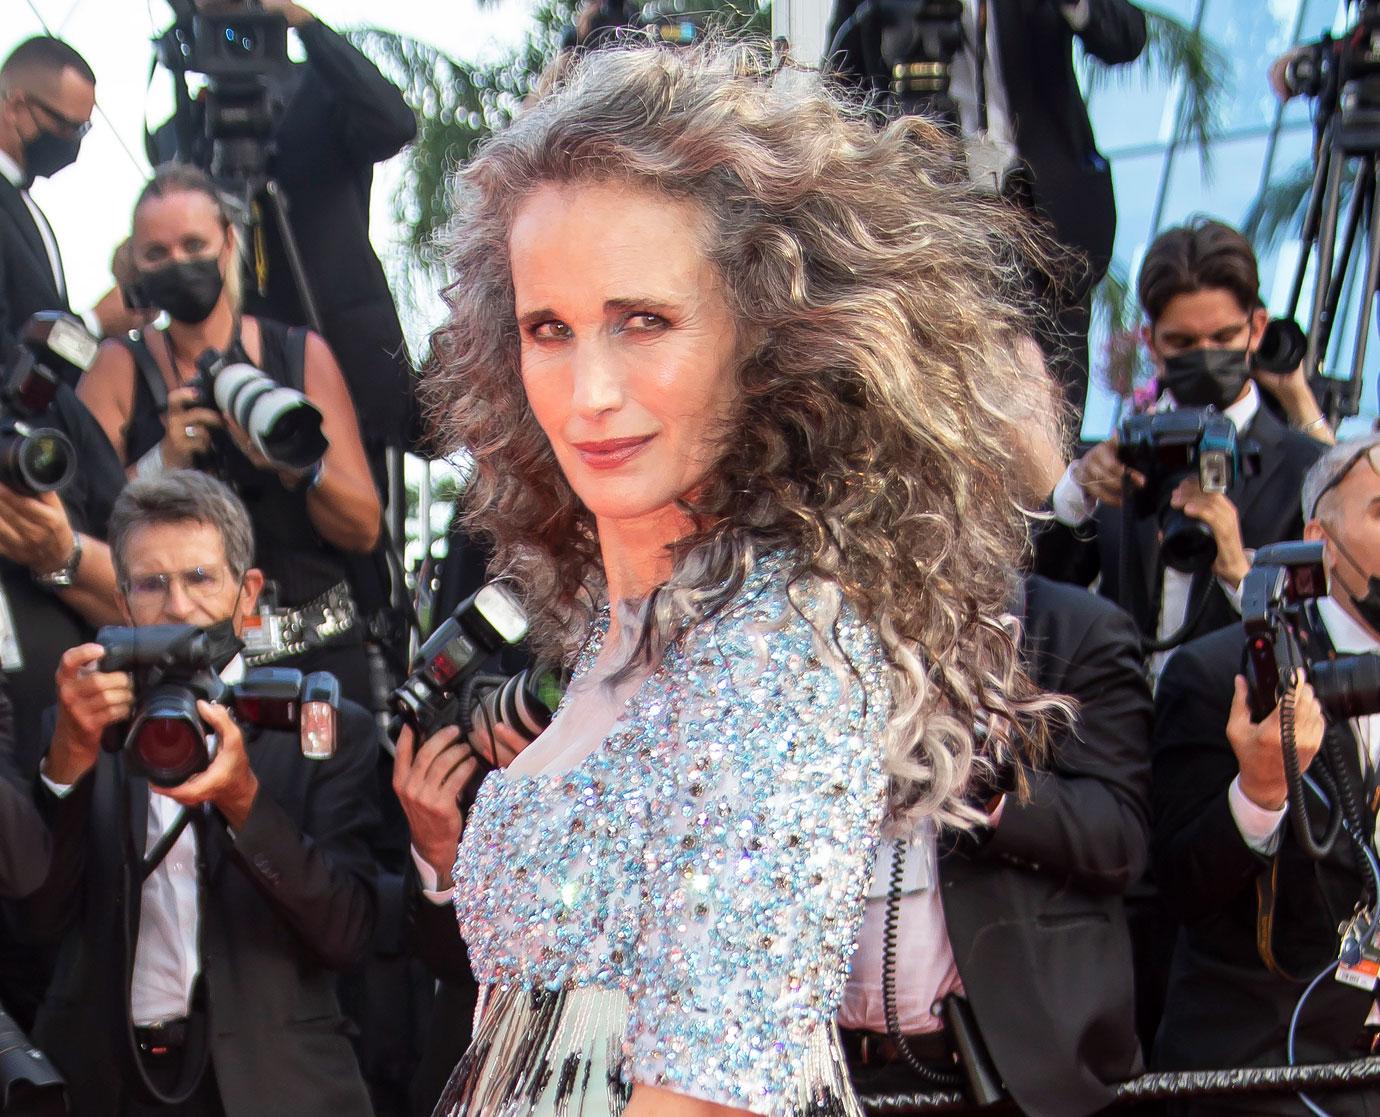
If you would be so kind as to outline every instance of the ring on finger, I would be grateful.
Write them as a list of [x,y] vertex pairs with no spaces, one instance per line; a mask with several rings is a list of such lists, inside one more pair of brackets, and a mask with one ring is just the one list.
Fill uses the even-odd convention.
[[199,434],[199,427],[193,424],[187,424],[184,428],[184,434],[189,439],[195,439]]

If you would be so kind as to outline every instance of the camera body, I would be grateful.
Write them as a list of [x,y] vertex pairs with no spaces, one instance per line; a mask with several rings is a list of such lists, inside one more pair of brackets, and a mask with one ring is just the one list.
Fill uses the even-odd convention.
[[462,602],[419,649],[412,672],[392,694],[388,703],[398,722],[410,726],[419,742],[447,725],[459,725],[467,735],[474,716],[483,706],[482,718],[511,725],[530,739],[546,726],[564,688],[563,676],[558,672],[527,669],[511,677],[480,674],[480,667],[492,654],[523,639],[527,631],[527,619],[518,601],[499,583],[490,583]]
[[57,395],[60,379],[54,367],[65,369],[78,376],[94,359],[98,344],[77,320],[60,312],[45,311],[32,316],[20,330],[18,356],[0,384],[0,483],[25,495],[61,490],[74,476],[76,469],[75,448],[62,431],[37,425]]
[[209,348],[197,360],[197,375],[192,384],[197,393],[196,406],[214,409],[235,422],[246,432],[256,449],[277,466],[298,471],[308,470],[320,462],[330,444],[322,429],[323,416],[319,408],[302,392],[280,384],[252,365]]
[[112,728],[103,744],[111,752],[124,751],[131,770],[164,787],[176,786],[210,765],[209,733],[196,707],[198,699],[230,706],[239,721],[262,728],[301,732],[303,755],[316,760],[333,755],[340,683],[326,671],[307,675],[290,668],[257,668],[246,670],[242,681],[233,685],[223,682],[212,665],[206,632],[193,625],[172,624],[137,627],[105,626],[96,634],[105,652],[98,669],[104,672],[129,672],[134,677],[135,711],[127,723]]
[[1334,656],[1324,654],[1327,643],[1319,637],[1318,623],[1308,603],[1328,592],[1323,558],[1323,545],[1319,540],[1277,543],[1260,549],[1242,588],[1242,622],[1247,636],[1246,673],[1252,717],[1259,722],[1275,708],[1292,673],[1302,669],[1330,720],[1345,720],[1380,712],[1380,656],[1374,653]]
[[265,175],[272,150],[270,136],[276,118],[269,94],[270,79],[291,67],[287,44],[287,21],[281,14],[268,12],[249,0],[239,10],[210,16],[199,13],[192,0],[171,0],[176,22],[156,42],[159,61],[175,74],[198,73],[208,78],[204,137],[211,141],[211,164],[207,169],[220,180],[247,181]]
[[1160,524],[1162,557],[1169,567],[1189,574],[1211,568],[1216,558],[1217,545],[1209,526],[1170,506],[1173,489],[1186,478],[1196,475],[1204,493],[1228,493],[1240,476],[1251,475],[1258,470],[1258,449],[1243,447],[1232,422],[1213,408],[1180,408],[1173,411],[1127,416],[1119,427],[1117,452],[1121,463],[1145,476],[1147,484],[1133,496],[1133,508],[1138,517],[1156,516]]

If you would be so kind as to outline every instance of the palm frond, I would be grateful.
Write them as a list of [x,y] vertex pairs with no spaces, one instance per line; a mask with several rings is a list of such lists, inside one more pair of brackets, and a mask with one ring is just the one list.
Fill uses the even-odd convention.
[[1218,133],[1216,107],[1225,91],[1229,65],[1227,54],[1200,30],[1172,16],[1146,8],[1147,45],[1136,64],[1110,67],[1099,64],[1088,55],[1084,75],[1084,87],[1089,96],[1113,81],[1123,83],[1138,79],[1144,86],[1156,80],[1169,85],[1178,84],[1181,90],[1178,111],[1177,131],[1196,146],[1206,173],[1209,166],[1211,146]]

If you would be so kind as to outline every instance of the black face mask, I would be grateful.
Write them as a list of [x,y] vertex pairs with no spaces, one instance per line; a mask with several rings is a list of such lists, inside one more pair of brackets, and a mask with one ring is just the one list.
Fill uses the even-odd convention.
[[1244,349],[1196,349],[1164,359],[1161,386],[1171,392],[1179,405],[1186,407],[1214,406],[1221,412],[1237,400],[1249,377],[1248,352]]
[[49,177],[73,163],[78,156],[81,144],[81,138],[67,138],[45,131],[40,131],[34,138],[25,142],[23,146],[24,169],[29,178]]
[[211,664],[217,673],[221,672],[245,646],[242,640],[235,634],[233,616],[202,627],[206,635]]
[[198,324],[205,320],[214,309],[223,291],[224,281],[216,257],[167,264],[152,271],[142,272],[138,280],[138,293],[143,303],[166,311],[172,319],[185,324]]
[[[1342,583],[1342,589],[1346,592],[1357,612],[1373,633],[1380,634],[1380,576],[1372,574],[1367,576],[1367,588],[1365,594],[1359,597],[1354,594]],[[1328,537],[1351,566],[1361,573],[1365,573],[1365,569],[1359,564],[1333,534],[1328,531]]]

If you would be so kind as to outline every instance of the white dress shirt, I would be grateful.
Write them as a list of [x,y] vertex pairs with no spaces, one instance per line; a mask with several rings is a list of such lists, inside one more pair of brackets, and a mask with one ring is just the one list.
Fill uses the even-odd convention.
[[0,174],[17,189],[39,232],[49,263],[55,286],[65,301],[67,295],[65,275],[53,232],[45,216],[30,195],[22,170],[7,153],[0,151]]
[[[1193,575],[1166,567],[1163,573],[1156,636],[1161,640],[1175,633],[1185,621],[1190,603]],[[1052,512],[1058,521],[1070,527],[1079,527],[1093,516],[1098,502],[1086,492],[1076,478],[1072,463],[1057,483],[1051,498]],[[1233,424],[1239,435],[1249,427],[1258,413],[1262,401],[1255,381],[1248,381],[1245,395],[1227,407],[1223,413]],[[1150,659],[1149,672],[1152,683],[1156,682],[1173,650],[1155,653]],[[1241,609],[1241,584],[1233,587],[1218,578],[1219,585],[1237,611]],[[1171,394],[1166,393],[1161,398],[1159,410],[1172,409],[1175,405]]]
[[[1262,855],[1271,856],[1278,848],[1283,836],[1283,824],[1288,808],[1272,810],[1258,806],[1249,799],[1241,789],[1239,775],[1229,787],[1228,796],[1229,806],[1240,833],[1248,846]],[[1343,655],[1380,652],[1380,641],[1329,596],[1317,601],[1318,612],[1336,651]],[[1353,719],[1351,723],[1358,745],[1358,756],[1363,772],[1380,764],[1380,714]]]
[[[972,178],[980,185],[995,190],[1000,188],[1003,175],[1018,159],[1013,120],[1003,79],[996,21],[998,4],[988,1],[986,55],[984,68],[987,120],[986,131],[982,130],[976,63],[977,9],[981,0],[964,0],[961,19],[965,47],[956,53],[951,69],[950,95],[957,109]],[[1065,18],[1075,31],[1081,31],[1090,19],[1089,0],[1060,4]]]
[[[142,886],[140,922],[131,982],[131,1019],[136,1026],[143,1027],[186,1017],[190,1012],[193,989],[199,970],[199,944],[198,845],[194,828],[187,824],[159,865],[149,875]],[[175,801],[150,789],[145,853],[178,821],[184,809]],[[221,673],[221,680],[232,685],[244,678],[244,660],[237,655]],[[43,780],[58,797],[66,796],[74,785],[59,785],[44,775]],[[214,735],[208,735],[208,745],[213,755],[217,741]]]

